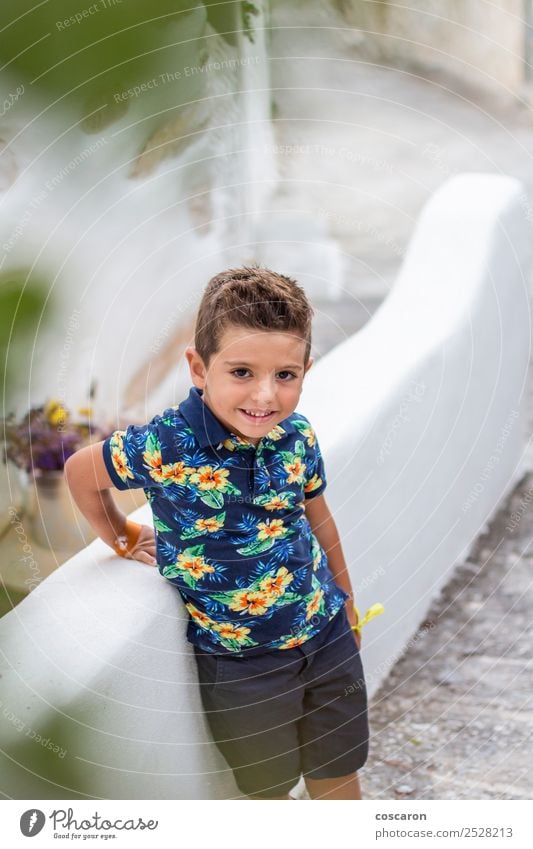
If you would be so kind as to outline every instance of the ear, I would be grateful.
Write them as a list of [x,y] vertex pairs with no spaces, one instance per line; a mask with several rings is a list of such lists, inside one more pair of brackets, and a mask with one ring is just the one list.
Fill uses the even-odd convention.
[[314,362],[314,358],[312,357],[310,357],[306,366],[305,367],[304,372],[304,376],[305,376],[313,364]]
[[193,383],[197,388],[201,389],[205,388],[207,372],[202,358],[194,347],[187,347],[184,353],[189,365],[190,374]]

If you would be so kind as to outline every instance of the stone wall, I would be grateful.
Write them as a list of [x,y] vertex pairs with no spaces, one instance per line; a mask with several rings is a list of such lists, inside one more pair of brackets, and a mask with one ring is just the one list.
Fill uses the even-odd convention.
[[447,72],[482,88],[506,94],[520,95],[525,79],[525,39],[524,4],[518,0],[496,0],[490,3],[465,2],[461,0],[412,0],[408,3],[370,2],[363,0],[338,0],[337,4],[350,24],[364,31],[363,48],[375,57]]

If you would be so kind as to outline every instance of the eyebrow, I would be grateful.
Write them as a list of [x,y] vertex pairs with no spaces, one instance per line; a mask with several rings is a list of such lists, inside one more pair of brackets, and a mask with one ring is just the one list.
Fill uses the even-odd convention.
[[[231,365],[236,365],[248,368],[254,367],[253,366],[240,360],[234,360],[232,361],[225,361],[224,364]],[[293,364],[288,364],[283,366],[281,370],[288,368],[297,370],[301,370],[304,366]]]

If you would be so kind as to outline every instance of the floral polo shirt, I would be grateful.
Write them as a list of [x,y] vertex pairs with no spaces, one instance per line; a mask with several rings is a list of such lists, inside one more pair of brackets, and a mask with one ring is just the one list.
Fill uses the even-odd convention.
[[227,430],[203,401],[202,391],[193,386],[186,401],[155,416],[148,424],[115,431],[103,443],[104,462],[117,489],[143,488],[152,510],[156,542],[156,558],[160,573],[178,588],[189,614],[187,639],[204,651],[241,656],[297,646],[317,634],[344,604],[348,596],[335,582],[326,557],[305,516],[304,501],[322,494],[326,486],[324,466],[316,436],[308,420],[296,411],[277,425],[255,445]]

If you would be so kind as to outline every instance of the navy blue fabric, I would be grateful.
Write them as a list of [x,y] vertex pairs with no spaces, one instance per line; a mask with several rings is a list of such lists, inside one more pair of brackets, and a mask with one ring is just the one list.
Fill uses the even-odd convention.
[[111,480],[118,489],[142,487],[152,508],[157,547],[156,557],[160,573],[180,591],[190,617],[187,634],[189,641],[205,651],[246,656],[270,649],[290,649],[316,636],[344,604],[348,596],[335,582],[325,554],[305,515],[304,502],[323,493],[327,485],[324,464],[316,435],[309,421],[297,411],[274,427],[257,445],[228,431],[205,404],[202,391],[192,386],[187,399],[155,416],[149,423],[115,431],[103,444],[103,455]]
[[301,774],[312,779],[334,778],[357,772],[367,760],[369,745],[367,693],[360,653],[343,608],[318,635],[287,652],[276,650],[241,659],[226,655],[215,655],[194,649],[198,672],[202,704],[215,743],[232,770],[239,789],[247,796],[266,798],[284,795],[297,783]]

